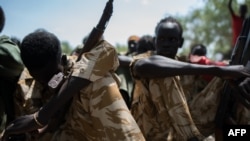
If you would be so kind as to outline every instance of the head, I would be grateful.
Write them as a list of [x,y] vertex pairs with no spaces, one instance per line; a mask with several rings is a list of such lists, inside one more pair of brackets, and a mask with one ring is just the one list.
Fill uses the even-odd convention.
[[182,47],[183,43],[184,40],[182,36],[183,30],[181,25],[175,18],[171,17],[167,17],[163,19],[157,24],[157,25],[155,29],[155,44],[156,50],[158,55],[160,55],[174,59],[177,53],[178,49]]
[[140,37],[136,35],[133,35],[129,36],[127,43],[128,43],[128,52],[131,53],[136,52],[136,46],[140,38],[138,38]]
[[22,42],[20,47],[21,53],[21,57],[25,66],[26,66],[30,73],[34,78],[36,80],[43,84],[47,84],[47,83],[52,77],[52,76],[60,71],[60,66],[61,56],[62,54],[61,49],[60,42],[57,37],[53,34],[44,30],[38,30],[25,36]]
[[190,55],[205,56],[206,56],[207,51],[206,47],[202,44],[196,44],[191,47]]
[[3,10],[1,6],[0,7],[0,33],[1,33],[4,27],[5,23],[5,15]]
[[155,50],[154,41],[154,40],[153,36],[149,35],[145,35],[141,37],[138,42],[137,45],[136,50],[137,48],[137,53],[139,54],[144,52],[151,51],[149,50],[153,51]]
[[245,4],[241,4],[240,7],[239,12],[241,17],[244,18],[245,18],[246,15],[248,10],[247,7],[247,5]]

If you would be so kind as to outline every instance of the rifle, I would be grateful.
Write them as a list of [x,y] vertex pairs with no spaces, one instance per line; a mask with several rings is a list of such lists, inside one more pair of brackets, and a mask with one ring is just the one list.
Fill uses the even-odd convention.
[[98,23],[96,27],[94,27],[89,35],[87,40],[86,43],[83,48],[80,52],[79,56],[78,56],[77,60],[78,62],[81,58],[82,54],[91,50],[96,45],[103,35],[104,31],[105,30],[111,16],[113,11],[113,4],[112,6],[113,0],[109,0],[106,4],[106,5],[101,18]]
[[[215,121],[217,128],[221,130],[225,124],[225,120],[230,119],[233,123],[237,123],[234,120],[234,113],[236,109],[237,103],[239,103],[243,104],[246,108],[250,109],[250,97],[246,95],[241,94],[239,88],[232,86],[230,81],[225,81],[223,87],[223,89],[216,115],[215,120]],[[234,49],[231,56],[230,65],[239,65],[239,64],[243,65],[247,68],[250,68],[250,21],[250,17],[249,17],[244,20],[243,26],[241,30],[241,32],[237,39],[237,41],[234,47]],[[239,82],[241,80],[234,80],[235,82]]]
[[[85,45],[84,46],[81,50],[76,61],[79,61],[81,58],[82,54],[89,51],[93,48],[95,47],[95,46],[99,41],[103,35],[104,31],[105,30],[108,23],[113,12],[113,0],[109,0],[106,4],[105,9],[104,7],[103,13],[96,27],[93,28],[89,35]],[[64,81],[64,74],[61,72],[57,74],[53,76],[53,77],[49,82],[48,84],[50,89],[53,91],[57,91],[58,89]],[[67,58],[64,58],[67,56],[63,56],[62,58],[62,62],[63,66],[67,66]]]
[[[113,4],[112,6],[113,0],[109,0],[106,4],[106,5],[101,18],[96,27],[93,28],[83,48],[80,52],[79,56],[78,56],[77,60],[78,62],[81,58],[82,54],[91,50],[91,49],[95,47],[95,46],[100,40],[103,34],[108,22],[109,21],[113,11]],[[69,107],[70,101],[61,109],[63,110],[58,111],[57,116],[53,121],[52,119],[50,123],[48,126],[49,129],[45,131],[51,131],[56,130],[56,128],[60,126],[61,122],[63,122],[63,118],[65,114],[68,109],[67,107]],[[59,74],[54,75],[48,84],[51,91],[57,92],[60,87],[65,80],[65,74],[64,74],[61,72],[57,73]],[[66,56],[62,56],[62,64],[63,66],[67,66],[67,60]],[[58,117],[63,117],[61,118],[56,118]]]

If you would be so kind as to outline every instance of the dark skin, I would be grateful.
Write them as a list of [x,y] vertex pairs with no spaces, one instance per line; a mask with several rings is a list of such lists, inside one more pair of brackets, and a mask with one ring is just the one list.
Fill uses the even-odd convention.
[[128,56],[124,55],[119,55],[118,57],[120,66],[123,67],[129,67],[130,64],[132,60],[132,58]]
[[[50,101],[39,110],[37,120],[44,125],[48,124],[51,117],[58,111],[68,102],[72,99],[72,97],[76,94],[83,88],[87,86],[91,83],[89,80],[77,77],[72,76],[64,82],[59,91],[57,95],[53,96]],[[9,136],[11,135],[34,131],[40,128],[41,128],[35,121],[33,116],[35,116],[32,114],[30,115],[26,115],[18,118],[10,123],[5,130],[5,131],[2,138],[1,137],[1,141],[7,141]],[[39,77],[42,76],[48,72],[58,72],[62,70],[62,66],[57,64],[49,64],[45,67],[39,71],[32,71],[31,74],[34,78],[35,80],[39,80],[42,84],[47,84],[49,80],[47,77]]]
[[214,75],[225,78],[239,78],[249,76],[243,65],[227,66],[212,66],[193,64],[181,62],[174,59],[177,53],[178,49],[182,46],[183,42],[182,34],[179,27],[176,23],[169,22],[165,22],[160,25],[156,34],[156,38],[155,42],[157,54],[152,56],[148,58],[142,59],[136,62],[133,69],[134,73],[138,76],[144,78],[158,78],[169,77],[179,75],[186,75],[209,74]]
[[[247,13],[247,9],[246,5],[242,6],[244,5],[241,5],[239,11],[240,17],[244,19]],[[229,0],[228,4],[228,8],[230,12],[231,15],[236,15],[232,7],[232,0]]]
[[[156,38],[155,43],[156,47],[157,55],[150,56],[149,58],[141,59],[137,61],[132,69],[135,75],[141,78],[150,78],[148,79],[171,77],[179,75],[197,75],[208,74],[213,75],[227,79],[234,79],[243,77],[247,77],[244,81],[239,84],[240,88],[245,94],[249,94],[250,90],[250,78],[248,78],[250,75],[249,71],[242,65],[226,66],[217,66],[201,65],[182,62],[175,60],[174,59],[178,50],[182,46],[183,40],[181,30],[177,24],[169,22],[161,24],[156,32]],[[197,140],[195,137],[189,140]]]

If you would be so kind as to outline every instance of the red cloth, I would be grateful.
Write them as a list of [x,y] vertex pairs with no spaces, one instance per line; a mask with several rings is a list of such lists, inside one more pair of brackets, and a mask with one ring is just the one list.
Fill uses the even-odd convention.
[[232,15],[232,30],[233,34],[232,43],[233,48],[235,44],[236,44],[238,36],[240,35],[241,29],[244,21],[245,20],[240,17],[236,15]]
[[[213,65],[220,66],[224,66],[227,64],[223,62],[220,62],[212,61],[205,56],[190,55],[190,62],[193,63],[205,65]],[[202,78],[209,82],[214,76],[208,75],[202,75]]]

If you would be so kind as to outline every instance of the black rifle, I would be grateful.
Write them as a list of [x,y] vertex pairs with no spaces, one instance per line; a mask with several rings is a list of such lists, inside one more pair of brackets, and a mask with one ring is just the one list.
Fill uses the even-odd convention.
[[[80,52],[79,56],[78,56],[77,60],[78,62],[81,58],[82,54],[91,50],[91,49],[95,47],[95,46],[99,41],[103,35],[104,31],[111,16],[113,11],[113,0],[109,0],[106,4],[106,5],[101,18],[96,27],[95,26],[89,35],[89,36],[83,48]],[[65,114],[68,109],[69,105],[71,101],[70,101],[56,114],[54,115],[58,115],[53,119],[50,120],[54,122],[50,122],[48,126],[48,131],[52,131],[56,130],[63,121],[64,120],[63,118]],[[52,77],[48,84],[50,89],[55,92],[57,92],[60,87],[65,80],[65,77],[63,73],[61,72]],[[62,59],[64,66],[67,66],[67,58],[64,58],[67,56],[63,56]]]
[[[217,128],[218,129],[222,130],[224,125],[227,124],[226,121],[233,121],[231,122],[236,123],[234,120],[235,116],[234,113],[236,109],[237,103],[239,103],[243,104],[246,108],[250,109],[250,98],[248,95],[244,95],[240,92],[239,88],[231,85],[233,84],[229,81],[225,81],[218,109],[216,114],[215,121]],[[241,32],[234,47],[234,49],[231,56],[230,65],[239,65],[239,64],[243,65],[247,68],[250,68],[250,62],[249,64],[250,54],[250,17],[249,17],[244,20],[243,26],[241,30]],[[234,80],[234,82],[238,82],[240,80]]]
[[[105,30],[108,23],[113,12],[113,0],[109,0],[106,4],[105,9],[104,7],[103,13],[96,27],[94,27],[90,33],[86,42],[84,46],[81,50],[76,61],[79,61],[81,58],[82,54],[89,51],[93,48],[94,48],[97,43],[99,42],[103,35],[104,31]],[[48,84],[50,89],[53,91],[57,91],[58,89],[64,81],[64,74],[61,72],[57,74],[53,76],[53,77],[49,82]],[[64,55],[64,57],[62,57],[62,62],[67,62],[67,57],[66,59]],[[62,65],[66,66],[68,65],[64,64]]]
[[106,27],[112,14],[113,10],[113,0],[109,0],[106,4],[106,6],[104,10],[101,18],[98,23],[96,27],[94,27],[89,35],[87,40],[82,50],[81,50],[77,60],[78,62],[81,58],[82,54],[91,50],[98,42],[102,37],[105,29],[106,29]]

